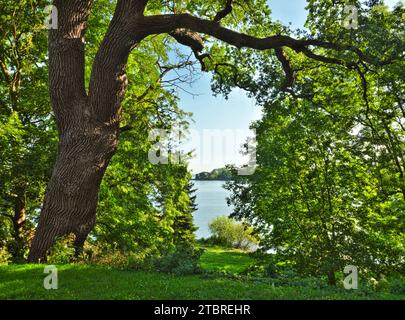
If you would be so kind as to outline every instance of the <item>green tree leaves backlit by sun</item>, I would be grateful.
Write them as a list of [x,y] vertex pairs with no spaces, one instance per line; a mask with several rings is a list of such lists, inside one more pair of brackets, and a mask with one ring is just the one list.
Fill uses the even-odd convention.
[[[290,264],[303,273],[327,275],[331,285],[336,282],[335,274],[349,264],[358,266],[363,273],[378,277],[384,274],[400,274],[404,272],[405,236],[405,195],[404,191],[405,141],[404,84],[400,69],[404,67],[403,56],[404,45],[400,38],[403,27],[400,8],[390,12],[379,6],[371,4],[360,12],[359,28],[356,33],[349,33],[351,42],[382,62],[389,56],[396,62],[371,68],[361,65],[351,70],[340,66],[321,65],[309,61],[291,53],[292,68],[299,71],[294,90],[271,90],[278,85],[273,78],[260,77],[257,81],[248,84],[259,102],[263,105],[264,117],[252,125],[257,131],[257,157],[258,167],[255,174],[249,177],[237,177],[236,181],[228,183],[228,187],[233,193],[229,201],[236,206],[234,217],[248,219],[263,236],[262,244],[265,248],[274,250],[278,261]],[[323,2],[311,1],[309,5],[310,13],[307,25],[318,32],[318,36],[333,41],[342,41],[348,32],[332,19],[328,19],[329,15]],[[391,46],[386,50],[377,50],[389,42]],[[310,19],[315,12],[318,19]],[[261,70],[268,70],[264,64]]]

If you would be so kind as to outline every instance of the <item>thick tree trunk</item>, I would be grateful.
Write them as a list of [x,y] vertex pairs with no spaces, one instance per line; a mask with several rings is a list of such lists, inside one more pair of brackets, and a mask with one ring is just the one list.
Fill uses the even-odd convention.
[[57,237],[71,234],[75,234],[75,246],[78,252],[82,247],[84,242],[95,224],[99,187],[106,168],[117,146],[118,134],[117,128],[89,126],[88,130],[75,132],[68,135],[61,136],[59,146],[58,155],[52,176],[47,189],[44,204],[35,236],[31,248],[28,260],[32,262],[44,262],[48,251],[52,246]]
[[59,150],[51,179],[48,185],[39,223],[30,249],[29,262],[45,262],[47,253],[57,237],[71,234],[75,234],[75,243],[76,253],[79,253],[88,234],[95,224],[99,188],[102,178],[110,160],[116,149],[118,140],[121,105],[127,83],[125,72],[125,68],[129,51],[136,45],[136,41],[129,37],[128,32],[122,32],[124,18],[132,17],[140,3],[142,9],[147,2],[135,0],[135,5],[130,1],[118,1],[117,8],[109,28],[96,56],[93,67],[88,93],[86,93],[84,77],[85,63],[85,42],[84,37],[92,0],[55,0],[54,4],[58,9],[58,28],[49,32],[49,90],[59,134]]

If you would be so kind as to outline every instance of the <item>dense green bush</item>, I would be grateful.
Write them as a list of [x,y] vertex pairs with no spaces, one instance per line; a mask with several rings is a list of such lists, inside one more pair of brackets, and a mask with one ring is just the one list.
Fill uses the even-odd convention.
[[5,247],[0,247],[0,265],[4,264],[8,264],[11,258],[11,256]]
[[162,272],[169,273],[177,275],[186,275],[199,273],[200,269],[198,265],[199,260],[204,250],[202,249],[197,249],[190,246],[179,246],[174,249],[169,251],[164,254],[159,258],[155,260],[154,265],[157,271]]
[[[272,285],[279,287],[304,287],[314,289],[325,289],[345,292],[347,290],[343,288],[344,273],[340,272],[336,272],[336,277],[337,283],[336,287],[332,287],[326,283],[326,276],[304,275],[295,268],[293,264],[286,264],[277,260],[277,255],[269,254],[260,250],[255,251],[248,254],[255,260],[251,264],[242,274],[257,279],[268,279]],[[379,279],[371,278],[364,273],[359,276],[358,289],[355,290],[359,295],[366,296],[371,296],[377,292],[381,292],[393,294],[403,294],[405,298],[405,277],[384,277],[382,274]]]
[[378,280],[372,278],[373,281],[369,281],[369,285],[376,291],[397,294],[403,294],[405,299],[405,277],[396,277],[394,276],[386,278],[386,277],[382,275]]
[[254,237],[252,228],[245,225],[225,216],[219,216],[210,221],[209,228],[212,234],[212,236],[209,241],[210,244],[226,246],[227,247],[232,247],[245,250],[251,249],[253,247],[258,243],[257,239]]
[[150,271],[152,268],[152,262],[153,258],[159,256],[159,252],[150,248],[144,248],[143,250],[133,251],[125,251],[118,247],[111,246],[107,246],[102,242],[100,243],[96,241],[86,241],[81,254],[74,258],[74,262],[97,265],[102,265],[115,268],[135,271],[136,270]]
[[389,288],[391,293],[396,294],[403,294],[405,299],[405,279],[403,276],[402,278],[394,279],[392,279],[389,283]]
[[47,262],[53,264],[66,264],[70,263],[73,259],[74,257],[75,251],[72,245],[73,241],[72,237],[67,236],[69,237],[59,237],[56,241],[52,248],[51,247],[50,253],[47,259]]

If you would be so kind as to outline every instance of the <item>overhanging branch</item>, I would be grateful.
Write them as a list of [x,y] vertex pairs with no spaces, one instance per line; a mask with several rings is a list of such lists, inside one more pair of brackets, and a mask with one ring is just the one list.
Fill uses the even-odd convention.
[[232,4],[233,0],[226,0],[226,2],[225,6],[222,10],[217,13],[213,20],[214,22],[218,23],[229,14],[232,12]]
[[283,87],[285,89],[292,86],[294,84],[295,76],[294,72],[292,68],[289,60],[286,56],[283,49],[281,48],[276,48],[275,51],[276,56],[281,63],[286,77]]
[[[297,52],[301,52],[313,59],[327,63],[342,64],[347,64],[336,58],[315,54],[310,47],[321,48],[337,51],[350,51],[355,53],[361,61],[371,63],[376,60],[367,56],[359,49],[352,46],[347,46],[315,39],[295,39],[289,36],[283,35],[275,35],[263,38],[260,38],[237,32],[221,26],[217,22],[199,18],[188,14],[170,14],[166,15],[147,16],[137,21],[136,30],[142,30],[143,36],[162,33],[171,33],[177,29],[183,28],[188,30],[189,32],[207,34],[238,48],[244,47],[259,50],[264,50],[288,47]],[[382,63],[388,63],[391,61],[379,62]]]
[[191,48],[195,56],[200,62],[202,66],[202,70],[206,70],[203,59],[210,56],[207,54],[200,54],[204,47],[204,43],[200,33],[209,35],[214,37],[238,48],[246,47],[259,50],[263,50],[274,49],[277,57],[281,63],[286,76],[284,88],[292,86],[294,81],[294,72],[291,67],[290,63],[283,50],[283,47],[288,47],[299,53],[303,53],[309,58],[327,63],[346,65],[343,61],[338,59],[324,56],[315,53],[308,47],[312,46],[339,51],[343,49],[335,44],[312,39],[308,39],[302,40],[283,35],[276,35],[264,38],[258,38],[231,30],[221,26],[218,22],[232,10],[232,1],[227,1],[225,8],[219,12],[213,21],[203,19],[187,14],[180,14],[149,16],[143,18],[137,21],[137,30],[145,30],[145,36],[153,34],[164,33],[168,33],[180,43]]

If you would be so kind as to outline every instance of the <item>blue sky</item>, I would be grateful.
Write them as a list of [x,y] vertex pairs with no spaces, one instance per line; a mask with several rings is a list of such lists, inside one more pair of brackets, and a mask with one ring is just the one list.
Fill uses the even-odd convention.
[[[242,90],[234,90],[230,95],[227,101],[221,96],[214,97],[211,92],[210,85],[210,74],[201,74],[200,78],[192,84],[190,91],[198,95],[194,97],[184,92],[179,92],[181,100],[180,105],[184,110],[192,112],[195,123],[190,127],[201,133],[203,129],[235,129],[248,130],[250,123],[255,120],[260,118],[260,111],[253,99],[249,99]],[[306,17],[306,0],[269,0],[273,17],[285,24],[291,23],[293,28],[303,28]],[[217,158],[214,153],[210,158],[216,158],[209,162],[203,161],[201,151],[190,163],[190,168],[194,173],[202,171],[208,171],[226,164],[231,163],[239,165],[245,162],[246,158],[236,153],[231,159],[225,157],[220,153]],[[391,7],[398,2],[397,0],[386,0],[385,3]],[[242,144],[246,138],[244,137],[238,137],[237,146]]]

